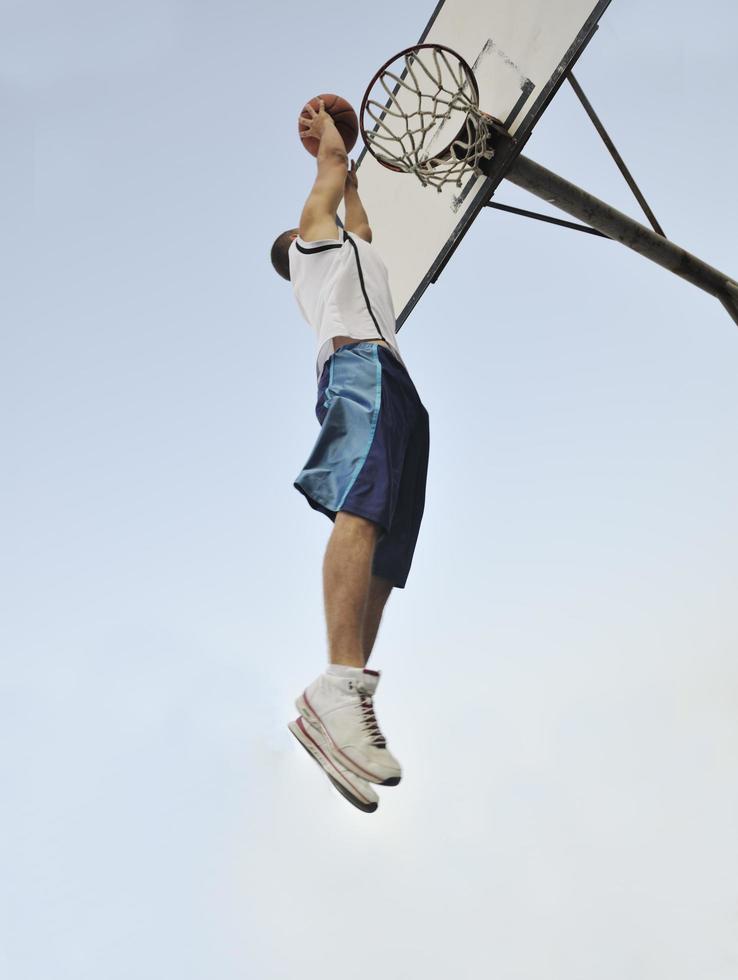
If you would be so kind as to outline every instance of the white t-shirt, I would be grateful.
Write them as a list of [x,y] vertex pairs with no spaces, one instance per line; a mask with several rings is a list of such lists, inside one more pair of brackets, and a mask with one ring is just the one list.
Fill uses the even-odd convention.
[[395,330],[395,317],[386,267],[378,254],[368,242],[342,229],[337,229],[341,238],[307,242],[298,237],[292,243],[288,253],[291,280],[295,297],[304,317],[317,333],[317,372],[319,378],[326,361],[333,351],[332,339],[337,336],[346,336],[359,341],[384,339],[401,361]]

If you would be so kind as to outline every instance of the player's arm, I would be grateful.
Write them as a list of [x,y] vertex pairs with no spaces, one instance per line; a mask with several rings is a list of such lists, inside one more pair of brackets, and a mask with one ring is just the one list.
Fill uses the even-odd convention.
[[300,118],[305,127],[301,135],[317,137],[320,141],[317,156],[317,175],[313,186],[304,206],[300,220],[299,231],[301,238],[306,241],[339,238],[336,222],[336,212],[343,196],[348,166],[348,159],[343,141],[331,117],[326,111],[321,100],[318,112],[308,105],[308,115]]
[[372,242],[372,233],[368,218],[358,192],[358,180],[355,161],[352,161],[346,176],[344,193],[345,219],[344,223],[346,230],[354,234],[368,242]]

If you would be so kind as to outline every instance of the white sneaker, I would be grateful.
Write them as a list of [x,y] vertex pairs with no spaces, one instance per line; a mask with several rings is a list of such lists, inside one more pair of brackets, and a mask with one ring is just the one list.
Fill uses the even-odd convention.
[[310,685],[296,701],[297,710],[310,724],[321,731],[330,742],[330,754],[362,779],[388,786],[397,785],[401,779],[401,768],[399,762],[388,750],[373,709],[373,698],[380,676],[378,672],[364,669],[358,680],[323,673]]
[[346,768],[330,751],[330,744],[320,730],[308,724],[301,717],[288,724],[288,728],[301,744],[322,768],[336,789],[353,805],[364,812],[374,812],[378,806],[378,796],[369,783]]

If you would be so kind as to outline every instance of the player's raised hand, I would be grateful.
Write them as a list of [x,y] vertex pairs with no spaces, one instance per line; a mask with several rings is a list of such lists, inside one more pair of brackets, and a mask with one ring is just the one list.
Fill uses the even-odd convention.
[[300,131],[300,136],[303,140],[309,137],[317,138],[320,141],[327,121],[331,119],[330,115],[326,112],[323,100],[319,99],[319,109],[315,110],[312,104],[308,104],[306,108],[309,115],[305,116],[300,116],[299,120],[302,127]]

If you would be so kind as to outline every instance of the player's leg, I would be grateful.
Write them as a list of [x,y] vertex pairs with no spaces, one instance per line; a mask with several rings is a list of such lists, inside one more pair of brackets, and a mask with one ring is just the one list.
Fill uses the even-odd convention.
[[401,779],[401,766],[388,749],[374,712],[373,699],[379,679],[379,673],[364,669],[363,638],[364,620],[371,579],[371,572],[378,531],[377,524],[347,512],[338,512],[326,552],[324,568],[325,609],[328,632],[330,668],[307,687],[296,703],[301,716],[322,738],[328,755],[363,780],[395,786]]
[[[361,647],[363,622],[376,539],[377,525],[351,514],[338,512],[326,552],[323,569],[325,609],[329,643],[329,658],[332,664],[352,667],[358,676],[363,665],[363,652],[359,657],[359,664],[353,664]],[[365,764],[358,767],[343,755],[321,722],[323,713],[348,715],[339,726],[331,726],[337,736],[347,728],[361,731],[366,719],[356,687],[349,693],[346,678],[322,675],[298,698],[298,707],[302,716],[288,725],[290,731],[319,764],[338,791],[357,808],[365,812],[374,812],[378,805],[378,796],[365,776],[380,782],[397,779],[396,767],[376,766],[376,760],[367,761],[362,755],[358,760]]]
[[371,577],[363,621],[362,640],[364,663],[368,661],[374,646],[385,606],[394,586],[391,581],[372,575]]
[[370,588],[372,562],[377,539],[378,528],[376,524],[350,513],[340,512],[336,515],[334,527],[327,546],[323,567],[324,602],[328,638],[329,658],[331,664],[363,668],[365,662],[363,640],[364,622]]

